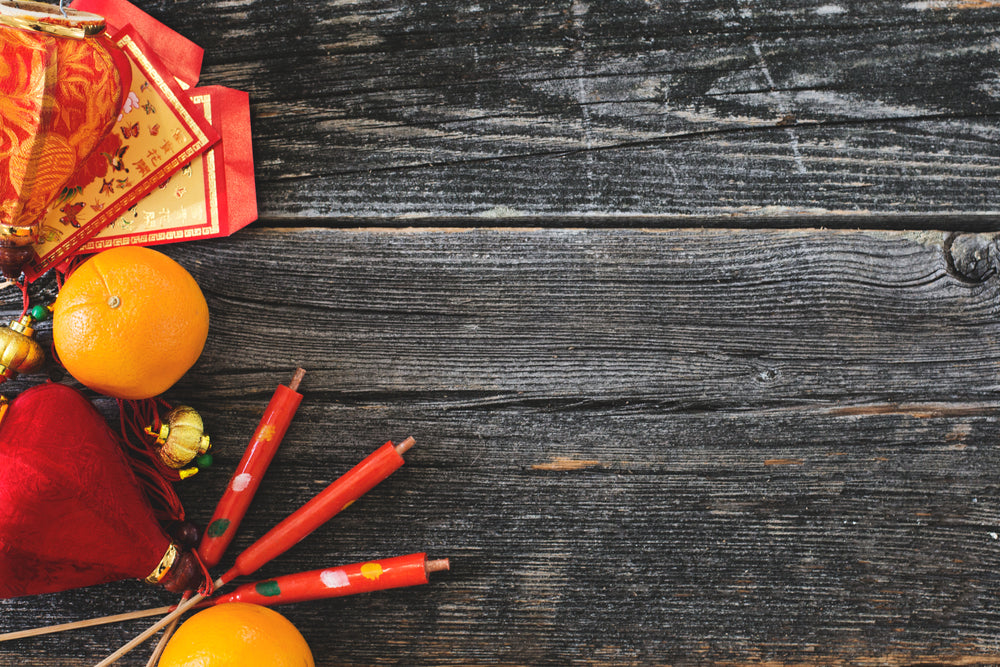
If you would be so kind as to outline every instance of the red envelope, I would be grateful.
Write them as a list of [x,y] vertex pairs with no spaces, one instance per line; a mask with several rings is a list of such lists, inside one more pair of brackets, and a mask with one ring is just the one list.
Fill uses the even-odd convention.
[[199,79],[203,56],[203,49],[193,42],[167,27],[151,16],[125,0],[73,0],[69,7],[97,14],[105,18],[108,27],[107,33],[116,34],[128,25],[133,26],[136,32],[156,55],[170,73],[179,80],[184,88],[195,86]]
[[132,86],[116,127],[81,168],[42,220],[39,241],[34,245],[36,256],[23,270],[30,281],[64,260],[181,168],[218,141],[219,135],[150,49],[130,25],[114,38],[133,65]]
[[199,106],[223,139],[214,147],[196,158],[79,249],[80,253],[90,253],[121,245],[153,245],[190,240],[227,236],[256,220],[257,212],[250,126],[249,95],[244,92],[218,86],[210,86],[187,91],[193,102]]

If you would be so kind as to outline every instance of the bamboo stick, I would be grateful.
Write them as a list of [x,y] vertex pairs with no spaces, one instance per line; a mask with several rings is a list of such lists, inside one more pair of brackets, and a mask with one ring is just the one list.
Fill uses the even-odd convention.
[[59,624],[0,634],[0,642],[32,637],[113,623],[145,618],[169,613],[175,606],[171,605],[107,616]]

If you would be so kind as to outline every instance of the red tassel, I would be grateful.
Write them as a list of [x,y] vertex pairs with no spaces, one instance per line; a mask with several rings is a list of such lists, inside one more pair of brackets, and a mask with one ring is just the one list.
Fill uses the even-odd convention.
[[171,483],[181,480],[179,473],[165,465],[158,456],[155,446],[155,438],[146,433],[145,427],[152,426],[154,431],[160,428],[159,408],[170,409],[169,403],[158,398],[137,401],[118,399],[120,426],[122,439],[131,455],[133,468],[143,485],[153,505],[157,518],[162,522],[183,522],[185,518],[184,509]]

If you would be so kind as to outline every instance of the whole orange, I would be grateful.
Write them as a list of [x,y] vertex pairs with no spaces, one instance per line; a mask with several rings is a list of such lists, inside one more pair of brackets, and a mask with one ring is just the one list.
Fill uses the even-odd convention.
[[305,640],[291,622],[274,610],[258,605],[235,602],[210,607],[194,615],[182,624],[168,642],[158,663],[158,667],[314,667],[313,656]]
[[206,342],[209,324],[208,308],[203,293],[190,273],[174,260],[162,253],[145,247],[123,246],[101,252],[80,265],[65,281],[53,306],[53,340],[58,357],[69,373],[84,385],[109,396],[127,399],[142,399],[156,396],[171,387],[198,359]]

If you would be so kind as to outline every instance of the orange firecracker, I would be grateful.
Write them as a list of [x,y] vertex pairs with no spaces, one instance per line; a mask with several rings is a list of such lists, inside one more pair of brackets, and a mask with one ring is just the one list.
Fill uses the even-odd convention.
[[0,137],[0,272],[9,277],[19,276],[21,266],[32,257],[38,221],[74,173],[106,136],[119,114],[132,72],[123,54],[106,37],[103,17],[67,9],[65,16],[53,5],[22,0],[0,0],[0,116],[4,121]]

